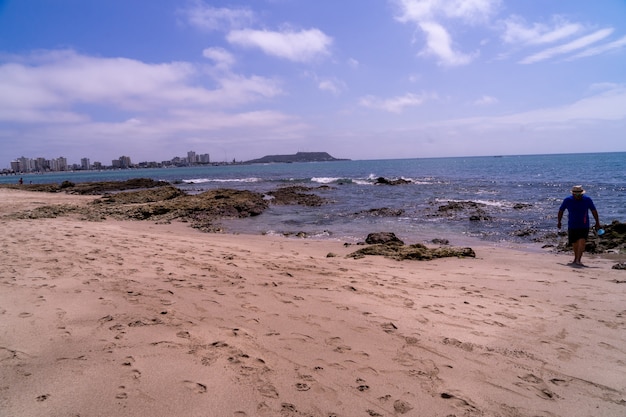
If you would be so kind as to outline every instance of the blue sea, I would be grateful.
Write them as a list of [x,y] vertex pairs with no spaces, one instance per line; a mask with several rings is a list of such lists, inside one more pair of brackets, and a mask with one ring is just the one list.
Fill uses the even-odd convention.
[[[370,232],[391,231],[407,243],[426,242],[436,238],[449,239],[451,244],[461,244],[476,239],[494,242],[536,245],[549,243],[556,244],[556,216],[560,203],[574,185],[582,185],[596,204],[603,224],[616,220],[626,222],[626,153],[615,153],[400,159],[388,160],[364,160],[306,163],[202,166],[197,167],[106,171],[86,171],[23,175],[24,183],[47,183],[104,181],[134,178],[149,178],[168,181],[190,193],[198,193],[209,189],[222,188],[245,189],[265,193],[282,186],[303,185],[330,202],[319,207],[293,206],[272,206],[260,216],[245,219],[229,220],[222,223],[227,232],[263,234],[295,234],[303,232],[311,238],[338,239],[351,242],[362,241]],[[409,180],[409,185],[376,185],[378,177]],[[400,215],[380,216],[369,211],[383,208],[394,210]],[[442,210],[455,201],[470,206],[462,210]],[[0,177],[0,183],[17,182],[18,176]]]

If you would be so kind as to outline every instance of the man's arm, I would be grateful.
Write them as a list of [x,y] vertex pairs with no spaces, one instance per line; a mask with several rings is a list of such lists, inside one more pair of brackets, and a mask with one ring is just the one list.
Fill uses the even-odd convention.
[[561,229],[561,223],[564,212],[563,210],[559,210],[558,215],[557,229]]
[[591,210],[593,216],[595,220],[595,225],[594,227],[596,231],[600,229],[600,225],[599,216],[597,210]]

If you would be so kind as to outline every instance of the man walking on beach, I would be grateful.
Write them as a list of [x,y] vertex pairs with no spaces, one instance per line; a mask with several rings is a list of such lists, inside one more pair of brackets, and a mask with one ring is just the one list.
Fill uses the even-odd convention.
[[574,256],[573,266],[584,266],[581,260],[585,247],[590,228],[589,221],[589,212],[590,210],[595,220],[595,225],[594,227],[596,231],[600,229],[600,225],[598,213],[594,204],[591,198],[585,195],[585,191],[582,186],[578,185],[573,187],[571,191],[572,195],[565,198],[559,208],[557,228],[561,229],[561,222],[565,210],[568,210],[568,242],[573,246]]

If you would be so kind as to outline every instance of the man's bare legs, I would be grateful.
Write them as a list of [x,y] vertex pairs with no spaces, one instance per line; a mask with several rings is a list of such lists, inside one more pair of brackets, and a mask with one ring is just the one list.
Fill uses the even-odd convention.
[[573,263],[577,265],[583,265],[581,260],[586,244],[586,239],[582,238],[573,243],[573,249],[575,258]]

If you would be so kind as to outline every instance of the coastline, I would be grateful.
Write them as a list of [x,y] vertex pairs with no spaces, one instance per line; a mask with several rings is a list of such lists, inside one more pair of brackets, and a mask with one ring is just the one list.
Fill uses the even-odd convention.
[[354,259],[344,257],[356,249],[340,242],[255,235],[207,234],[188,227],[185,223],[157,224],[147,221],[84,221],[70,217],[39,219],[8,219],[5,214],[50,204],[85,204],[95,197],[0,190],[0,221],[4,235],[0,279],[0,408],[9,415],[121,415],[320,416],[403,415],[534,416],[619,415],[626,411],[626,320],[624,271],[612,270],[610,260],[585,255],[586,268],[575,269],[568,266],[571,254],[539,253],[486,244],[475,246],[476,259],[447,258],[430,261],[396,261],[377,256]]

